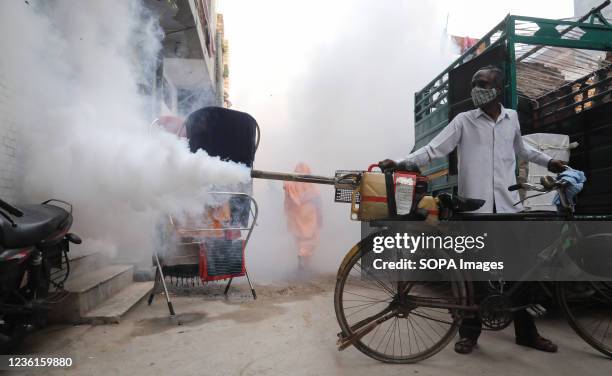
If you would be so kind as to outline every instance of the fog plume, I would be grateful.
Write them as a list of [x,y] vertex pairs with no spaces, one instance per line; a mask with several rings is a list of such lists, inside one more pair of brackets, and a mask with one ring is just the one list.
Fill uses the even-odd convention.
[[[332,176],[337,168],[362,170],[384,158],[405,156],[411,151],[413,144],[413,109],[414,93],[419,90],[456,57],[452,49],[446,47],[445,23],[447,14],[432,1],[304,1],[290,2],[269,0],[256,2],[232,0],[221,3],[225,18],[226,33],[231,49],[231,88],[230,97],[236,108],[251,113],[258,121],[262,130],[262,140],[255,161],[255,168],[265,170],[292,171],[298,162],[303,161],[309,164],[315,174]],[[255,181],[255,196],[260,205],[260,225],[254,230],[252,246],[246,251],[254,279],[289,276],[294,272],[297,259],[297,247],[287,230],[283,209],[283,191],[281,182]],[[360,224],[349,219],[350,205],[333,203],[333,188],[321,186],[324,226],[321,233],[321,242],[313,258],[319,271],[335,273],[343,256],[359,239]]]
[[210,157],[203,152],[191,154],[185,142],[163,132],[150,132],[152,98],[142,94],[142,85],[153,72],[162,34],[156,20],[147,13],[139,1],[108,0],[102,1],[73,1],[69,0],[39,1],[0,1],[0,32],[3,36],[1,67],[13,92],[10,105],[11,116],[21,125],[18,143],[23,185],[22,200],[30,202],[53,198],[70,201],[74,206],[74,231],[85,237],[88,249],[101,249],[120,252],[119,256],[136,255],[151,251],[151,241],[154,225],[162,213],[192,208],[201,208],[211,184],[232,184],[248,179],[248,169]]

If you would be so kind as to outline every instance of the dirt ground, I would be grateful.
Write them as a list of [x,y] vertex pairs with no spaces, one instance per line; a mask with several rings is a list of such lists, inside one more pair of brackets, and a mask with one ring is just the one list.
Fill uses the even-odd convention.
[[[174,289],[179,295],[173,297],[178,317],[170,321],[163,295],[158,295],[151,307],[142,302],[125,316],[120,324],[101,326],[55,326],[31,335],[22,346],[20,353],[71,356],[75,365],[68,369],[44,370],[46,375],[353,375],[541,375],[570,376],[609,375],[612,371],[612,361],[601,356],[576,336],[562,319],[539,320],[540,332],[559,343],[560,351],[556,354],[543,353],[514,345],[512,327],[500,332],[487,332],[481,337],[479,350],[468,356],[455,354],[451,345],[435,356],[415,365],[393,365],[381,363],[369,358],[352,347],[340,353],[335,346],[338,329],[333,306],[333,276],[257,287],[258,299],[253,301],[245,284],[232,286],[230,299],[223,299],[221,285],[192,289]],[[40,375],[41,371],[22,371],[8,374],[23,375]]]

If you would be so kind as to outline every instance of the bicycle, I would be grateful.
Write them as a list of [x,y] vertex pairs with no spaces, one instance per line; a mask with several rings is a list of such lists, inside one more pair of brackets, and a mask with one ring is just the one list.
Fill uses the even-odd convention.
[[[416,282],[412,281],[389,282],[371,275],[367,279],[361,278],[365,269],[361,265],[362,256],[373,249],[372,244],[374,237],[383,234],[387,231],[383,229],[370,235],[357,244],[347,253],[338,270],[334,298],[336,316],[341,329],[338,341],[339,350],[354,346],[369,357],[388,363],[414,363],[430,357],[444,348],[455,336],[464,318],[479,315],[486,330],[502,330],[512,323],[512,312],[526,308],[541,312],[541,306],[535,303],[519,306],[513,304],[512,296],[523,287],[530,274],[538,265],[531,269],[509,289],[504,291],[504,281],[490,283],[491,291],[477,303],[472,283],[460,271],[450,271],[443,281]],[[543,284],[543,288],[548,289],[563,312],[572,329],[589,345],[608,357],[612,357],[612,283],[604,282],[586,281],[582,282],[552,282],[552,289]],[[556,190],[559,195],[562,215],[567,219],[574,219],[573,207],[566,195],[567,183],[547,177],[542,179],[540,185],[524,183],[509,187],[510,190],[521,189],[545,193]],[[554,243],[545,248],[548,253],[549,261],[561,256],[569,243],[576,245],[583,237],[574,222],[570,222],[566,229]],[[453,212],[450,219],[467,208],[472,211],[478,200],[444,197],[439,202]],[[350,175],[343,185],[358,184],[358,176]]]

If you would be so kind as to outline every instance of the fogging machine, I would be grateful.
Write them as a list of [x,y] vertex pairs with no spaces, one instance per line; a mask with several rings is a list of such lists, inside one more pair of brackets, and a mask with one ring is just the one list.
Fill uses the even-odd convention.
[[426,195],[428,188],[428,178],[421,175],[420,170],[415,165],[399,164],[396,168],[383,170],[376,164],[371,164],[367,170],[337,170],[334,177],[305,174],[272,172],[256,170],[251,171],[251,178],[331,185],[335,187],[334,202],[351,203],[351,220],[366,221],[397,218],[406,219],[416,218],[419,214],[418,202]]

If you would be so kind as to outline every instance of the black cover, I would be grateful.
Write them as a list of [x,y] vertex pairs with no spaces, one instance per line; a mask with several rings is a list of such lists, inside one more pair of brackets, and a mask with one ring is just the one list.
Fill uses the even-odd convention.
[[185,123],[189,147],[192,152],[202,149],[212,156],[218,156],[222,159],[246,164],[248,167],[252,167],[255,155],[256,130],[257,126],[255,119],[246,113],[219,107],[204,107],[190,114]]

